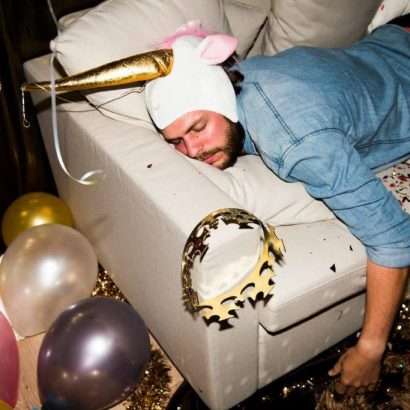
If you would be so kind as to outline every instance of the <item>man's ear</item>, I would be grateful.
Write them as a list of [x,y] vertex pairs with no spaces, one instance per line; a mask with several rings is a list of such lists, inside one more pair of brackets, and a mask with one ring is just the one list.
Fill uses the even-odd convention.
[[235,51],[237,47],[238,43],[238,39],[230,35],[222,34],[213,34],[207,36],[197,47],[198,54],[202,61],[203,61],[207,64],[212,65],[220,64],[230,57]]

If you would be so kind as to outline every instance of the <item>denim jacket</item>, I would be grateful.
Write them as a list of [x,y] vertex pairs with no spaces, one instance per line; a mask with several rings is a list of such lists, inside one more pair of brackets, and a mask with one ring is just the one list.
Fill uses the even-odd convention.
[[245,130],[245,152],[260,155],[267,166],[285,181],[301,181],[311,196],[323,200],[365,246],[370,259],[383,266],[400,267],[410,265],[410,215],[403,211],[399,203],[375,175],[374,171],[410,157],[410,35],[398,26],[383,26],[361,41],[346,49],[323,49],[307,47],[296,47],[273,56],[254,57],[239,63],[238,68],[246,76],[237,102],[240,121]]

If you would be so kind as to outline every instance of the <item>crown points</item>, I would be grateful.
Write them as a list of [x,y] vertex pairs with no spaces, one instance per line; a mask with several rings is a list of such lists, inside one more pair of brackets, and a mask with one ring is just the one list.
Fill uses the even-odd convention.
[[[274,274],[273,263],[281,261],[285,250],[283,243],[275,234],[274,228],[264,223],[253,215],[241,209],[233,208],[225,208],[215,211],[207,216],[194,228],[185,245],[183,255],[182,266],[183,299],[188,312],[197,312],[207,320],[217,316],[217,320],[222,321],[235,317],[234,313],[246,299],[256,300],[260,293],[264,299],[272,295],[274,284],[273,278]],[[220,220],[227,224],[237,224],[239,229],[251,229],[255,227],[260,227],[264,235],[262,248],[258,260],[250,273],[233,288],[210,299],[199,301],[198,294],[192,287],[191,272],[195,259],[199,256],[201,261],[208,248],[206,241],[211,235],[212,230],[217,230]]]

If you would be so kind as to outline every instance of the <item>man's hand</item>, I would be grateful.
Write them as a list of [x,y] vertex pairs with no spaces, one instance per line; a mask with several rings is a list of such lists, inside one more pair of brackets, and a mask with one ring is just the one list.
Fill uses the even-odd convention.
[[330,377],[340,375],[340,380],[343,386],[339,386],[338,393],[343,394],[348,389],[365,387],[370,389],[377,383],[380,374],[382,355],[384,353],[370,351],[364,348],[358,343],[357,345],[349,349],[341,356],[336,364],[329,372]]
[[389,334],[399,305],[404,293],[408,272],[408,268],[391,268],[378,265],[369,260],[367,268],[367,289],[365,318],[358,343],[343,354],[330,372],[330,376],[340,375],[341,385],[340,393],[348,392],[355,388],[367,387],[377,382],[380,372],[382,358],[386,347]]

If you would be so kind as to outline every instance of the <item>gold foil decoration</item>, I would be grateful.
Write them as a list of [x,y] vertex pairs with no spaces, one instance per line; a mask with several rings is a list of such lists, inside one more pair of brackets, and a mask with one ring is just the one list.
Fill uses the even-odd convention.
[[5,402],[1,400],[0,401],[0,410],[13,410],[11,406],[10,406]]
[[[199,312],[204,318],[209,319],[215,315],[220,322],[234,316],[233,311],[239,308],[238,302],[243,302],[247,297],[255,301],[258,294],[262,293],[264,299],[271,294],[274,285],[273,278],[274,273],[273,266],[274,259],[278,263],[283,257],[284,247],[282,242],[276,235],[274,229],[243,209],[231,208],[225,208],[213,212],[205,217],[193,230],[186,242],[183,252],[182,263],[182,277],[183,299],[186,308],[192,314]],[[218,228],[220,221],[226,224],[236,224],[241,229],[253,229],[253,227],[261,227],[264,237],[263,246],[257,262],[253,270],[235,287],[213,298],[199,301],[198,293],[193,289],[191,274],[195,259],[198,258],[203,259],[209,247],[206,242],[212,231]]]
[[[128,85],[150,80],[167,75],[171,72],[173,63],[173,53],[171,49],[165,49],[161,50],[156,50],[117,60],[72,76],[64,77],[55,81],[55,91],[75,91],[97,89],[114,87]],[[51,82],[40,82],[38,83],[24,83],[21,87],[22,91],[51,90]]]

